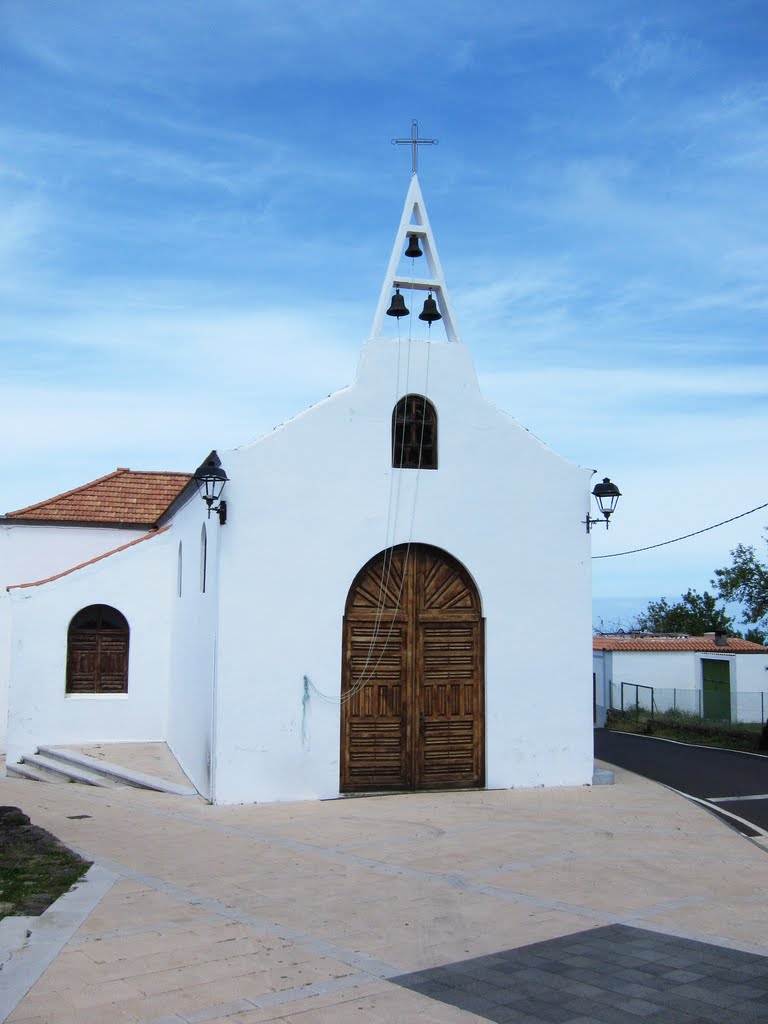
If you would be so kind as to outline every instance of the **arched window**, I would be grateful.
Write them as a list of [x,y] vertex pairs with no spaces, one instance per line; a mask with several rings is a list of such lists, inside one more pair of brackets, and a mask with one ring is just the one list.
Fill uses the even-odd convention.
[[201,531],[200,554],[200,586],[201,592],[205,593],[206,587],[207,563],[207,534],[205,522],[203,523]]
[[421,395],[408,394],[398,401],[392,414],[392,465],[396,468],[437,469],[437,414],[431,402]]
[[92,605],[83,609],[74,616],[69,625],[67,647],[66,694],[105,694],[128,693],[128,667],[129,627],[126,619],[118,610],[106,605]]

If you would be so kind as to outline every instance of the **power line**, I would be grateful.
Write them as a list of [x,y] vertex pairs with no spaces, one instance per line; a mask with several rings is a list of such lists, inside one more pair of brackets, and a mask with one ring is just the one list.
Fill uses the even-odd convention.
[[596,556],[592,556],[593,560],[617,557],[650,550],[675,543],[709,531],[754,513],[755,512],[768,507],[768,502],[735,516],[702,529],[679,537],[655,544],[626,551]]

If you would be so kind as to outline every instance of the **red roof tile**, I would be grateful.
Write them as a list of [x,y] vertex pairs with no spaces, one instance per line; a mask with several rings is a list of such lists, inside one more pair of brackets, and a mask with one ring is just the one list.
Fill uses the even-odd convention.
[[189,473],[134,471],[126,468],[119,468],[113,472],[101,478],[33,505],[8,513],[5,518],[41,522],[75,522],[146,526],[154,525],[193,477]]
[[722,644],[717,644],[712,636],[699,637],[692,636],[678,637],[646,636],[613,636],[593,636],[593,650],[644,652],[664,652],[687,651],[707,653],[756,654],[768,654],[768,647],[738,638],[727,637]]

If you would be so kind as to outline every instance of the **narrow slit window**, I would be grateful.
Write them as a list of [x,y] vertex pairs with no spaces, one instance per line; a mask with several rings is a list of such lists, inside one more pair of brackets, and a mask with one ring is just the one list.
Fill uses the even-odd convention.
[[206,590],[207,574],[207,533],[205,524],[202,524],[201,532],[200,553],[200,589],[204,594]]
[[423,469],[437,469],[437,417],[435,409],[431,402],[423,396],[410,394],[400,399],[396,405],[392,417],[392,464],[394,468]]

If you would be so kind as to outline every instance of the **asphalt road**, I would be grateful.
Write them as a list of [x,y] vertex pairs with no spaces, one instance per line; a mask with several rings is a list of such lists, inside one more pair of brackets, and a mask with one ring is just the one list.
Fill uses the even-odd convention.
[[[768,757],[716,748],[685,745],[654,738],[598,729],[595,733],[595,757],[711,803],[714,810],[722,809],[747,820],[768,833]],[[737,828],[739,822],[728,819]],[[742,799],[749,796],[763,799]],[[751,830],[744,828],[745,833],[752,834]]]

